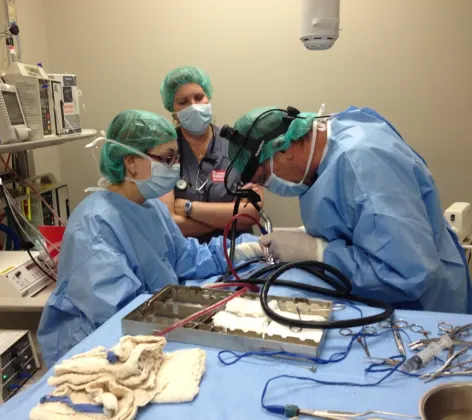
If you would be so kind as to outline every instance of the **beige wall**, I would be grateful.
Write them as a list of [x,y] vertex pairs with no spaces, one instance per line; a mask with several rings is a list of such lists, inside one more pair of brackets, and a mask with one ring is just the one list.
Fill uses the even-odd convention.
[[[447,3],[442,0],[341,0],[342,33],[334,49],[328,52],[307,52],[299,40],[299,0],[182,0],[178,1],[162,0],[44,0],[50,70],[76,73],[88,111],[83,116],[84,126],[102,129],[118,111],[127,108],[141,108],[165,114],[158,92],[159,85],[167,71],[176,66],[190,64],[200,66],[211,75],[215,87],[214,108],[217,124],[232,123],[236,117],[254,107],[263,105],[294,106],[306,111],[317,111],[321,102],[327,103],[327,112],[339,111],[351,104],[375,108],[391,120],[410,144],[426,158],[439,186],[444,206],[459,200],[472,201],[472,192],[468,183],[472,142],[469,126],[472,95],[472,0],[455,0]],[[96,182],[97,175],[91,155],[83,149],[84,141],[60,148],[62,178],[69,184],[74,206],[83,196],[82,189]],[[292,225],[300,222],[296,201],[267,197],[267,207],[277,225]],[[40,14],[39,0],[16,0],[22,3],[34,4]],[[34,40],[32,45],[41,47],[42,41]],[[35,25],[33,17],[27,23]]]

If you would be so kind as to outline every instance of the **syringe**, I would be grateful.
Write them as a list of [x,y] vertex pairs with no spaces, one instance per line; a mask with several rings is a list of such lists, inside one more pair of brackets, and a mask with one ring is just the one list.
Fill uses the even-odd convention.
[[443,350],[449,348],[453,345],[451,337],[449,335],[445,335],[437,340],[432,342],[426,347],[417,354],[408,359],[402,366],[403,370],[409,373],[414,372],[424,367],[428,363]]

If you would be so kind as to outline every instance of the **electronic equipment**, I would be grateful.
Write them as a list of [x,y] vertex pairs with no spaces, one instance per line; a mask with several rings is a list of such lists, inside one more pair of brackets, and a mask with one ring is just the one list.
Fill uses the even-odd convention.
[[68,134],[81,132],[79,99],[80,91],[77,86],[76,76],[72,74],[49,74],[48,77],[52,80],[60,82],[62,86],[63,116],[64,114],[64,129]]
[[[33,177],[27,180],[34,185],[42,197],[57,214],[62,220],[66,221],[70,217],[70,212],[68,190],[67,184],[59,182],[51,172]],[[59,226],[60,224],[51,211],[48,209],[37,195],[33,194],[30,197],[31,223],[35,226],[39,226],[43,225],[50,226]]]
[[3,77],[7,83],[14,85],[16,87],[27,125],[31,130],[29,140],[37,140],[49,136],[57,134],[56,129],[52,88],[50,80],[42,67],[38,66],[29,65],[17,62],[12,62],[7,72]]
[[30,331],[10,330],[0,330],[0,403],[4,402],[13,396],[32,376],[40,367],[39,360]]
[[340,9],[340,0],[302,0],[301,14],[301,40],[308,50],[326,50],[331,48],[339,37]]
[[[0,251],[0,295],[3,297],[32,297],[51,284],[52,280],[33,262],[26,251]],[[39,258],[39,252],[35,251],[31,251],[31,255],[34,257],[36,262],[47,272],[51,272],[51,270],[44,261]]]
[[30,131],[26,124],[26,122],[15,86],[3,83],[3,79],[0,79],[0,140],[0,144],[14,143],[26,140],[28,137]]
[[444,215],[446,219],[449,223],[452,229],[457,235],[460,242],[461,242],[468,236],[472,233],[472,207],[470,203],[461,202],[457,202],[452,205],[445,211]]
[[56,132],[59,135],[66,134],[66,133],[63,104],[62,93],[62,84],[57,81],[51,80],[51,84],[53,97],[54,109],[55,122]]

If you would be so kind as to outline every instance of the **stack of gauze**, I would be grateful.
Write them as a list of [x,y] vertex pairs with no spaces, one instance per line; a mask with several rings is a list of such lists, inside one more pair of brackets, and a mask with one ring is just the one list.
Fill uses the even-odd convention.
[[[248,298],[235,298],[227,303],[225,309],[214,315],[213,320],[213,325],[231,330],[241,330],[245,332],[254,332],[260,334],[264,337],[280,336],[284,338],[291,337],[297,338],[302,341],[309,340],[320,343],[323,330],[292,328],[282,325],[268,318],[263,310],[259,300]],[[311,321],[327,321],[323,316],[291,312],[280,310],[277,300],[271,300],[268,304],[271,309],[281,316],[298,320]]]
[[55,387],[52,393],[43,397],[38,405],[30,413],[30,420],[57,420],[72,417],[76,420],[129,420],[135,418],[138,408],[151,403],[178,403],[192,401],[198,393],[201,379],[205,370],[206,353],[199,348],[164,353],[165,338],[152,336],[126,336],[121,338],[120,343],[108,350],[103,347],[98,347],[88,352],[77,355],[56,365],[54,376],[48,379],[48,384]]

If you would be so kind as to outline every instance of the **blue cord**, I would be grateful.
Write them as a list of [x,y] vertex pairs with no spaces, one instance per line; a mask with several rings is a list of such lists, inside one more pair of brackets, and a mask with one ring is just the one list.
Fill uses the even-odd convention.
[[113,351],[109,350],[107,353],[107,361],[112,364],[116,363],[118,361],[118,357],[117,356]]
[[261,404],[263,408],[272,413],[284,415],[286,408],[285,406],[275,405],[266,405],[264,401],[268,388],[269,384],[274,381],[282,378],[293,379],[304,381],[311,382],[321,385],[353,386],[360,387],[371,387],[376,386],[380,384],[390,377],[393,373],[397,371],[404,361],[393,368],[385,375],[376,382],[372,383],[339,382],[326,381],[309,377],[304,377],[289,375],[279,375],[268,380],[265,385],[263,391],[261,395]]
[[[305,356],[298,354],[282,351],[275,351],[271,352],[263,351],[258,351],[246,352],[239,354],[230,350],[223,350],[218,353],[218,358],[223,365],[228,366],[235,364],[244,358],[252,356],[274,357],[283,356],[295,358],[302,360],[307,360],[322,365],[340,362],[346,358],[350,351],[354,342],[361,335],[361,331],[353,336],[345,351],[332,354],[329,359],[321,359],[321,358]],[[235,358],[229,361],[224,360],[222,356],[228,354]]]
[[99,404],[79,403],[75,404],[69,397],[65,396],[60,396],[45,395],[40,400],[40,404],[51,402],[59,402],[64,404],[73,409],[74,411],[83,413],[104,414],[104,410],[103,405]]
[[[13,242],[14,250],[21,250],[21,244],[20,239],[16,233],[10,228],[4,224],[0,224],[0,231],[1,231],[7,235],[8,241],[8,242],[12,241]],[[7,243],[7,248],[9,248],[9,246]]]
[[[230,350],[223,350],[218,353],[218,357],[221,363],[226,366],[232,365],[247,357],[253,356],[272,357],[283,356],[300,359],[301,360],[307,360],[322,365],[341,362],[347,357],[354,343],[359,336],[365,336],[361,330],[353,336],[345,351],[333,353],[328,359],[320,359],[322,358],[303,356],[298,354],[282,351],[275,351],[271,352],[263,351],[259,351],[247,352],[239,354]],[[333,304],[344,304],[351,307],[359,312],[362,318],[363,314],[361,309],[351,302],[333,302]],[[227,354],[232,356],[235,358],[229,361],[225,361],[222,356]]]

